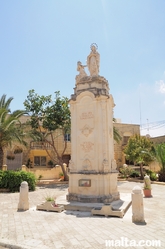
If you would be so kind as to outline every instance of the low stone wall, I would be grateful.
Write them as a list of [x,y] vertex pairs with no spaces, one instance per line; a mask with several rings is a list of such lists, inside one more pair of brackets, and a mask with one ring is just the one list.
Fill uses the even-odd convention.
[[31,168],[27,168],[26,166],[22,166],[22,170],[26,170],[25,171],[34,173],[34,174],[38,179],[41,175],[42,176],[41,180],[48,180],[59,179],[59,174],[63,172],[62,171],[61,166],[57,166],[53,168],[45,168],[41,167]]
[[[29,168],[25,166],[27,165],[22,165],[22,170],[24,171],[33,173],[36,177],[36,178],[40,178],[38,177],[42,176],[41,179],[44,180],[51,180],[58,179],[60,178],[59,174],[63,172],[62,171],[61,166],[58,165],[58,166],[51,168],[41,167]],[[2,168],[3,171],[9,170],[7,168],[7,165],[3,165]],[[65,168],[66,170],[66,164],[63,164]]]

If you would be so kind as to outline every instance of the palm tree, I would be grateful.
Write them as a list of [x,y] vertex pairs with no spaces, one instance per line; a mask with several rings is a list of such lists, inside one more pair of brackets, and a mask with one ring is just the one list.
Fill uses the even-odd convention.
[[11,102],[13,99],[13,97],[11,97],[6,100],[6,94],[3,94],[1,98],[0,99],[0,109],[4,108],[8,110],[9,113],[10,111],[9,107]]
[[19,110],[12,112],[14,113],[8,114],[9,110],[9,103],[7,104],[1,102],[3,108],[0,108],[0,166],[1,168],[3,164],[4,154],[4,149],[8,147],[9,146],[11,146],[14,141],[18,142],[24,145],[26,145],[26,141],[25,143],[24,138],[25,135],[20,121],[19,120],[20,117],[24,114],[25,114],[25,111]]
[[[118,144],[120,142],[122,138],[120,134],[119,133],[118,129],[114,126],[113,127],[113,135],[114,139]],[[117,122],[116,121],[115,117],[114,119],[113,117],[113,123]]]

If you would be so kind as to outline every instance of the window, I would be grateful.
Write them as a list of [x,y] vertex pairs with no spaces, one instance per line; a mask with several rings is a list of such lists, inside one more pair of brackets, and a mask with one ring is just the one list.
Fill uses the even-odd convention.
[[123,145],[126,145],[127,144],[130,137],[128,136],[124,136],[123,139]]
[[71,137],[70,134],[65,134],[64,137],[64,141],[71,141]]
[[34,156],[34,166],[46,166],[46,157],[44,156]]

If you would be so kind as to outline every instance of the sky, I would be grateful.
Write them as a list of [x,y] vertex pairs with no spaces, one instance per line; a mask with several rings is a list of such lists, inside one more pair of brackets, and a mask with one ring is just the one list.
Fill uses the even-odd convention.
[[12,96],[14,99],[11,104],[11,110],[24,109],[23,103],[27,97],[29,90],[33,89],[40,95],[48,95],[52,94],[56,91],[60,91],[61,95],[69,98],[73,93],[75,85],[75,78],[77,74],[77,61],[81,61],[85,65],[87,57],[90,52],[90,45],[96,42],[100,56],[100,75],[106,78],[109,82],[110,92],[113,96],[116,105],[114,109],[114,117],[120,119],[124,123],[141,125],[141,134],[144,135],[148,134],[152,137],[165,135],[165,23],[165,0],[158,0],[85,0],[23,0],[0,0],[0,96],[6,94],[7,98]]

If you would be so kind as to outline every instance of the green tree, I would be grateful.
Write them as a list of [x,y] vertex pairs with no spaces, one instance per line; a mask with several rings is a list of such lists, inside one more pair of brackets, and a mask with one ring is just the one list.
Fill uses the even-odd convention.
[[160,165],[161,166],[159,174],[159,181],[161,181],[165,182],[165,143],[163,143],[155,145],[155,154],[156,158]]
[[148,164],[154,160],[154,148],[153,144],[150,140],[149,138],[141,136],[137,134],[135,134],[135,135],[129,138],[128,143],[125,148],[124,151],[127,160],[134,162],[134,164],[139,164],[140,166],[141,179],[144,179],[143,166]]
[[68,102],[68,98],[60,96],[60,91],[55,92],[55,97],[53,100],[51,95],[46,96],[38,95],[34,89],[30,90],[26,100],[24,101],[24,105],[26,109],[30,116],[30,121],[28,122],[33,130],[34,134],[38,134],[39,139],[38,140],[43,142],[43,146],[50,158],[54,161],[54,159],[47,148],[46,149],[45,143],[48,143],[52,147],[53,151],[56,156],[61,167],[64,175],[64,179],[67,180],[68,178],[65,169],[63,165],[63,160],[62,158],[66,150],[67,146],[67,141],[64,141],[63,148],[61,154],[56,147],[55,140],[58,137],[55,137],[55,131],[58,130],[58,136],[63,136],[68,133],[70,133],[70,126],[71,122],[70,117],[70,112]]
[[19,119],[25,112],[21,110],[17,110],[10,114],[9,113],[9,103],[5,105],[5,102],[1,102],[0,111],[0,165],[2,168],[4,156],[4,149],[13,144],[14,142],[18,142],[24,145],[26,145],[26,143],[24,139],[25,135],[23,129],[23,128]]

